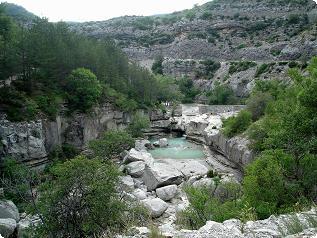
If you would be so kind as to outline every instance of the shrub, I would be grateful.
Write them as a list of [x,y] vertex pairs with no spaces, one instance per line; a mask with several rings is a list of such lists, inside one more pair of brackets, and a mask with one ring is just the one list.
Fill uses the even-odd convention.
[[99,82],[94,74],[90,70],[83,68],[79,68],[72,71],[67,80],[66,90],[67,92],[67,97],[69,105],[72,110],[79,110],[85,112],[90,109],[97,103],[102,93],[102,88]]
[[159,74],[163,75],[163,67],[162,65],[163,61],[163,57],[161,56],[157,58],[156,57],[155,61],[152,66],[152,72],[155,74]]
[[230,65],[229,70],[229,74],[237,73],[238,72],[245,71],[253,67],[257,66],[258,65],[254,62],[248,61],[241,61],[239,62],[231,62]]
[[262,115],[263,117],[266,108],[269,102],[273,101],[273,97],[268,93],[259,92],[252,94],[248,100],[247,98],[247,109],[252,115],[252,120],[254,121],[258,120]]
[[150,126],[150,122],[149,118],[141,113],[137,113],[132,117],[132,121],[130,124],[127,129],[130,134],[134,137],[139,137],[143,136],[143,130],[149,128]]
[[206,60],[201,62],[205,67],[206,74],[209,78],[213,78],[214,76],[214,74],[221,66],[220,62],[216,62],[212,60]]
[[221,85],[217,84],[213,90],[207,93],[207,97],[209,98],[209,104],[218,105],[236,104],[237,100],[234,94],[233,90],[226,85]]
[[37,237],[52,235],[59,237],[82,237],[97,236],[104,232],[120,232],[127,228],[129,217],[136,217],[133,213],[132,205],[128,206],[124,199],[120,198],[116,188],[118,183],[119,175],[118,169],[112,163],[102,161],[98,159],[88,159],[82,155],[62,164],[57,165],[51,169],[52,179],[41,185],[40,189],[41,195],[38,202],[38,208],[43,217],[45,222],[41,225],[37,232],[39,233]]
[[107,131],[109,132],[105,132],[101,138],[90,142],[89,144],[89,148],[93,150],[94,156],[98,156],[96,157],[111,159],[118,158],[120,155],[124,150],[128,150],[132,147],[134,146],[134,140],[131,135],[124,131]]
[[251,125],[252,121],[252,114],[249,112],[245,110],[243,110],[239,112],[239,114],[235,117],[231,117],[225,120],[224,123],[223,133],[227,136],[230,137],[232,137],[243,132]]
[[189,78],[183,78],[178,81],[177,82],[178,86],[179,84],[179,89],[184,96],[182,100],[182,103],[193,103],[195,98],[199,93],[199,90],[194,86],[193,81]]

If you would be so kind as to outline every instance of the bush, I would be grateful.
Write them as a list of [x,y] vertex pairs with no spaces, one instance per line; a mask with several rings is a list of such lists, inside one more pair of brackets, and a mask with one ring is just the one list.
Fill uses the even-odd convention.
[[254,67],[258,65],[254,62],[248,61],[243,61],[239,62],[232,62],[230,63],[229,74],[237,73],[238,72],[245,71],[253,67]]
[[273,101],[273,97],[268,93],[259,92],[252,94],[248,100],[247,98],[247,109],[252,115],[252,120],[254,121],[258,120],[262,115],[263,117],[266,108],[269,102]]
[[213,78],[215,73],[221,66],[220,62],[216,62],[212,60],[206,60],[201,62],[205,67],[206,74],[209,78]]
[[72,72],[67,79],[66,92],[67,90],[67,97],[69,105],[72,110],[79,110],[85,112],[92,108],[98,101],[102,93],[102,88],[99,82],[94,74],[90,70],[83,68],[79,68],[72,71]]
[[37,237],[46,237],[52,235],[55,237],[89,237],[98,236],[103,232],[111,233],[112,232],[121,232],[129,226],[130,217],[136,217],[138,214],[133,214],[134,210],[132,204],[128,206],[124,199],[120,198],[116,188],[118,183],[119,175],[118,169],[110,162],[106,163],[98,159],[88,159],[82,155],[74,159],[58,165],[51,169],[52,179],[41,185],[40,189],[41,195],[38,202],[38,208],[43,217],[44,222],[37,231]]
[[133,117],[131,122],[127,129],[130,134],[134,137],[142,137],[143,135],[143,130],[149,128],[150,126],[150,122],[149,118],[141,113],[136,113]]
[[252,121],[252,114],[249,112],[245,110],[243,110],[239,112],[239,114],[235,117],[231,117],[225,120],[224,123],[223,133],[227,136],[230,137],[232,137],[245,131],[251,125]]
[[156,58],[152,66],[152,68],[151,68],[153,73],[155,74],[159,74],[163,75],[163,67],[162,65],[163,61],[163,57],[161,56],[157,58]]
[[233,90],[226,85],[221,85],[217,84],[213,90],[207,93],[207,97],[209,98],[209,104],[216,105],[223,105],[234,104],[237,102],[237,98],[234,95],[234,94]]
[[255,75],[256,78],[260,76],[264,73],[265,73],[269,70],[270,66],[269,65],[264,63],[265,64],[260,65],[260,67],[258,67],[258,68]]
[[199,90],[195,87],[192,80],[188,78],[183,78],[178,81],[177,82],[178,86],[179,84],[179,89],[184,96],[182,100],[182,103],[193,103],[195,99],[195,97],[199,94]]
[[189,207],[182,211],[177,214],[177,223],[186,229],[198,229],[206,224],[206,222],[210,220],[220,222],[224,221],[231,218],[239,218],[239,211],[242,207],[241,194],[241,189],[240,185],[231,183],[227,182],[229,183],[219,184],[223,187],[221,189],[225,195],[222,199],[218,198],[215,192],[218,186],[215,182],[216,187],[212,186],[194,188],[196,187],[185,187],[185,191],[190,203]]
[[94,156],[96,156],[101,158],[114,159],[119,157],[120,155],[124,150],[128,150],[134,146],[134,140],[131,135],[124,131],[109,131],[104,133],[104,134],[100,139],[92,141],[89,144],[89,148],[93,150]]

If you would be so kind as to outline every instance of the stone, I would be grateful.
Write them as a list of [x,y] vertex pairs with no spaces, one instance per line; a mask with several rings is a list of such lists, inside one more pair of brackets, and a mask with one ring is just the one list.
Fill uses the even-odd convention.
[[139,200],[143,200],[147,198],[147,193],[141,189],[138,189],[134,190],[132,194]]
[[165,201],[168,201],[172,199],[176,196],[177,192],[177,185],[171,185],[167,186],[159,188],[156,189],[156,193],[159,198]]
[[161,199],[159,198],[156,198],[152,199],[147,199],[142,201],[142,202],[146,208],[148,208],[153,218],[157,218],[161,216],[167,209],[168,208],[168,204]]
[[203,176],[207,174],[208,170],[208,168],[200,162],[195,160],[176,160],[166,159],[165,161],[172,166],[173,166],[183,174],[186,179],[187,177],[187,179],[193,176]]
[[129,175],[127,176],[121,176],[120,179],[120,185],[122,189],[122,190],[129,191],[133,190],[134,188],[134,182],[133,178]]
[[161,138],[163,139],[159,139],[159,147],[163,148],[168,146],[168,140],[165,138]]
[[29,228],[34,227],[40,224],[41,222],[40,217],[36,215],[34,216],[28,216],[25,218],[20,220],[17,226],[18,236],[18,238],[22,238],[27,237],[26,235]]
[[14,203],[12,201],[8,200],[1,200],[0,203],[0,218],[7,219],[5,218],[10,218],[15,220],[17,223],[20,219],[20,217],[18,209]]
[[146,165],[145,162],[141,161],[134,161],[136,162],[129,163],[129,164],[125,166],[125,171],[126,169],[127,173],[133,177],[141,177],[143,175],[145,168]]
[[138,151],[147,151],[147,149],[151,148],[151,142],[148,140],[136,140],[135,145],[135,149]]
[[7,238],[11,236],[14,232],[17,226],[16,220],[10,218],[6,218],[6,219],[1,218],[0,221],[0,234],[5,238]]
[[148,165],[151,165],[154,161],[154,159],[150,153],[143,151],[137,151],[137,150],[133,148],[129,151],[128,155],[124,158],[123,163],[126,164],[133,162],[139,161],[143,161],[144,162]]
[[151,191],[156,189],[156,188],[168,185],[175,184],[177,185],[181,183],[183,178],[183,174],[174,167],[168,164],[162,163],[154,163],[153,165],[149,166],[147,165],[144,172],[142,179],[143,179],[144,183],[147,187],[148,191]]
[[205,187],[214,186],[214,182],[213,182],[212,178],[203,178],[199,180],[194,182],[192,185],[194,186],[192,187]]
[[212,221],[207,221],[206,225],[202,227],[198,230],[197,235],[193,237],[216,238],[220,238],[218,237],[225,238],[241,238],[244,236],[243,235],[239,229],[235,227],[227,227],[221,223],[219,223]]

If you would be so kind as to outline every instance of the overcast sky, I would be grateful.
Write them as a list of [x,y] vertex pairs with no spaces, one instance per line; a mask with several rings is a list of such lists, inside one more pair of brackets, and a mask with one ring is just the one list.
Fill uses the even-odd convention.
[[[48,17],[50,21],[89,21],[104,20],[119,16],[130,15],[145,15],[143,16],[158,14],[169,13],[190,8],[194,6],[194,4],[202,4],[211,0],[87,0],[13,0],[5,0],[8,2],[17,4],[22,6],[32,13],[42,17]],[[0,0],[1,2],[5,1]]]

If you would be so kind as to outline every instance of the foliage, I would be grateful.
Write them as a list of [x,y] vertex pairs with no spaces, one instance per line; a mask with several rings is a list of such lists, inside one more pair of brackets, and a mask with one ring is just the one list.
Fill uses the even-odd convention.
[[149,128],[150,126],[150,121],[148,117],[148,116],[143,115],[141,112],[136,112],[138,113],[135,113],[130,124],[129,125],[127,129],[130,134],[134,137],[141,137],[143,134],[143,130]]
[[93,150],[94,156],[104,159],[104,158],[109,159],[111,159],[118,158],[120,154],[121,153],[125,150],[129,150],[130,148],[134,146],[134,140],[131,135],[124,131],[108,131],[104,133],[104,134],[101,138],[90,142],[89,144],[89,148]]
[[258,93],[253,93],[247,100],[247,109],[252,115],[252,120],[254,121],[258,120],[262,115],[263,117],[266,108],[269,102],[270,102],[274,99],[273,98],[269,93],[257,92]]
[[223,85],[217,84],[213,90],[207,93],[207,97],[209,98],[209,104],[218,105],[225,105],[234,104],[238,101],[237,100],[232,89],[228,86],[227,85]]
[[232,62],[230,63],[229,74],[231,74],[239,72],[248,70],[248,69],[256,66],[257,64],[255,62],[247,61],[242,61],[238,62]]
[[78,109],[85,112],[93,107],[98,101],[100,97],[102,92],[100,83],[95,76],[90,70],[82,68],[77,69],[72,71],[70,75],[68,76],[67,81],[66,87],[67,93],[67,98],[69,103],[69,107],[73,109]]
[[163,67],[162,65],[163,61],[163,57],[161,56],[157,58],[156,58],[152,66],[152,72],[156,74],[160,74],[163,75]]
[[155,86],[157,94],[158,92],[157,99],[160,102],[176,102],[180,101],[184,97],[180,90],[179,85],[177,85],[177,83],[174,78],[167,76],[160,75],[156,75],[155,77],[156,81],[156,85]]
[[232,137],[243,132],[249,127],[252,122],[252,116],[250,112],[246,110],[243,110],[239,112],[239,114],[235,117],[231,117],[225,120],[224,123],[223,133],[227,136],[230,137]]
[[221,66],[220,62],[216,62],[212,60],[206,60],[201,62],[205,67],[206,75],[209,78],[213,78],[214,76],[214,74]]
[[7,157],[8,158],[4,158],[3,164],[3,168],[1,172],[1,185],[4,189],[5,198],[13,201],[20,208],[20,212],[25,210],[30,203],[35,201],[36,193],[33,188],[40,182],[38,174],[34,171],[32,171],[25,166],[19,163],[15,160],[11,158]]
[[221,222],[231,218],[239,218],[239,211],[242,205],[241,199],[241,189],[239,185],[227,182],[229,183],[222,184],[217,186],[222,186],[224,196],[220,199],[216,193],[217,187],[212,186],[198,187],[196,188],[191,186],[184,188],[190,203],[189,207],[182,211],[177,213],[177,223],[183,227],[189,229],[198,229],[202,226],[206,224],[206,221],[211,220]]
[[199,90],[194,86],[193,81],[189,78],[182,78],[177,82],[179,86],[179,88],[181,92],[184,96],[182,102],[183,103],[193,103],[195,98],[199,93]]
[[[40,189],[41,193],[38,203],[39,209],[44,219],[44,222],[38,231],[37,237],[45,237],[48,235],[52,235],[60,237],[81,237],[94,236],[105,232],[117,232],[122,231],[128,226],[129,214],[133,214],[133,209],[126,204],[124,200],[120,198],[116,189],[119,173],[117,168],[110,162],[105,163],[98,159],[88,159],[82,155],[72,160],[57,165],[51,169],[52,178],[41,185]],[[132,217],[136,217],[135,213]]]

